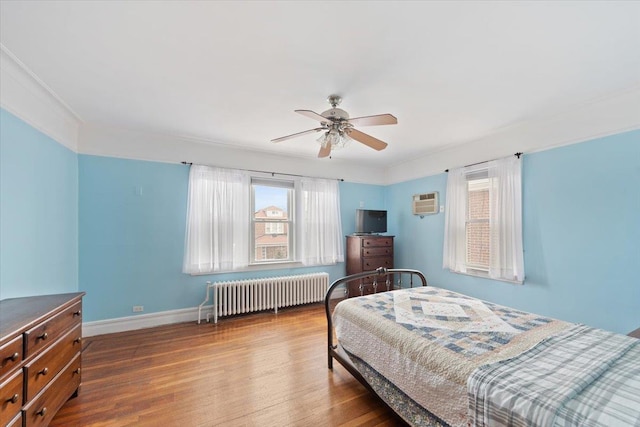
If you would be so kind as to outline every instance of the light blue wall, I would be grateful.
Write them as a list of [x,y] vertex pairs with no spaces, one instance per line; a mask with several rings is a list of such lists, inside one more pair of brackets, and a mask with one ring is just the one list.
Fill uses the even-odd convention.
[[388,206],[388,216],[389,234],[395,235],[394,260],[394,265],[399,268],[411,268],[423,271],[431,284],[436,278],[433,274],[442,270],[442,252],[444,221],[444,214],[428,215],[421,218],[412,214],[412,197],[416,194],[439,191],[440,203],[443,204],[444,191],[446,187],[446,174],[439,175],[423,178],[389,186],[386,189],[386,198]]
[[76,154],[8,112],[0,108],[0,298],[8,298],[44,294],[73,292],[78,290],[77,203],[78,166]]
[[355,211],[358,209],[371,209],[378,210],[386,209],[385,200],[385,187],[378,185],[369,185],[345,182],[341,182],[340,187],[341,203],[343,230],[345,235],[352,234],[355,230]]
[[624,333],[640,327],[640,281],[637,270],[640,265],[640,130],[526,155],[523,159],[523,231],[526,279],[523,286],[454,274],[442,269],[442,249],[444,229],[444,214],[438,214],[421,218],[411,215],[411,196],[416,193],[439,191],[443,205],[446,195],[446,173],[389,186],[386,195],[393,224],[392,231],[396,236],[396,265],[419,269],[425,272],[430,284],[461,292],[487,300],[541,314]]
[[[203,276],[189,276],[181,272],[183,255],[189,167],[180,165],[82,155],[79,158],[80,169],[79,215],[80,227],[80,288],[88,293],[85,298],[85,320],[90,321],[134,315],[131,306],[143,304],[146,313],[194,307],[204,300],[206,280],[228,280],[296,274],[327,270],[332,281],[344,275],[344,263],[328,267],[284,269]],[[383,192],[383,187],[360,184],[341,183],[343,230],[346,234],[353,232],[355,212],[353,202],[363,200],[367,204],[380,202]]]

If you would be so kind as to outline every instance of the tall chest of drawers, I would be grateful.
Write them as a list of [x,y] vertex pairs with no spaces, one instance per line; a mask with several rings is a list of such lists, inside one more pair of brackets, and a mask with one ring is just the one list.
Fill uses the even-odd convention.
[[[359,273],[374,270],[380,267],[390,269],[394,268],[394,236],[356,235],[351,235],[347,237],[347,256],[346,271],[347,275]],[[387,290],[387,285],[384,281],[376,283],[376,286],[374,290],[374,281],[372,277],[350,282],[347,285],[348,297],[364,295]],[[393,277],[389,276],[389,282],[390,289],[393,289]]]
[[27,427],[48,425],[57,412],[68,399],[78,393],[81,380],[82,316],[82,299],[84,293],[60,294],[8,299],[0,301],[0,426],[22,426]]

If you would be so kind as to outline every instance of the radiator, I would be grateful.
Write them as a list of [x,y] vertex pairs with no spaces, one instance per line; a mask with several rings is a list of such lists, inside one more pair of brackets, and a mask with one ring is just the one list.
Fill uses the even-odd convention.
[[[210,308],[213,313],[214,323],[217,323],[218,317],[272,309],[277,313],[278,308],[322,301],[328,288],[329,282],[329,273],[313,273],[301,275],[251,279],[233,281],[213,282],[207,282],[206,298],[198,309],[198,324],[201,319],[201,312],[212,296],[212,304]],[[207,312],[206,319],[209,323],[211,312]]]

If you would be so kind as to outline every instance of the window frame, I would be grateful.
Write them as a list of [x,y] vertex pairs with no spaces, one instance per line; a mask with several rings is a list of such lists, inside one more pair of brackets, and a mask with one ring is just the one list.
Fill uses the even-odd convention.
[[[258,267],[276,264],[285,264],[298,263],[296,253],[296,217],[295,213],[296,201],[296,181],[293,179],[280,179],[251,176],[250,185],[250,207],[249,230],[249,242],[248,267]],[[256,259],[258,252],[258,246],[256,242],[256,225],[262,222],[265,226],[265,234],[275,234],[273,233],[266,233],[266,227],[267,223],[271,223],[282,224],[287,230],[288,257],[283,259],[261,260]],[[260,186],[278,188],[283,188],[287,190],[287,219],[281,220],[272,218],[256,219],[255,214],[257,210],[255,202],[256,200],[256,186]],[[260,248],[260,253],[267,253],[269,249],[265,246]]]

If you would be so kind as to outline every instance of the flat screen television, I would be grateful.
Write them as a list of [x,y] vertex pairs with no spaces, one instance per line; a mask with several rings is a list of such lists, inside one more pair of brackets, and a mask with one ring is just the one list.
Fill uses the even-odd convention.
[[387,232],[387,210],[374,210],[356,209],[356,221],[355,234],[375,234]]

